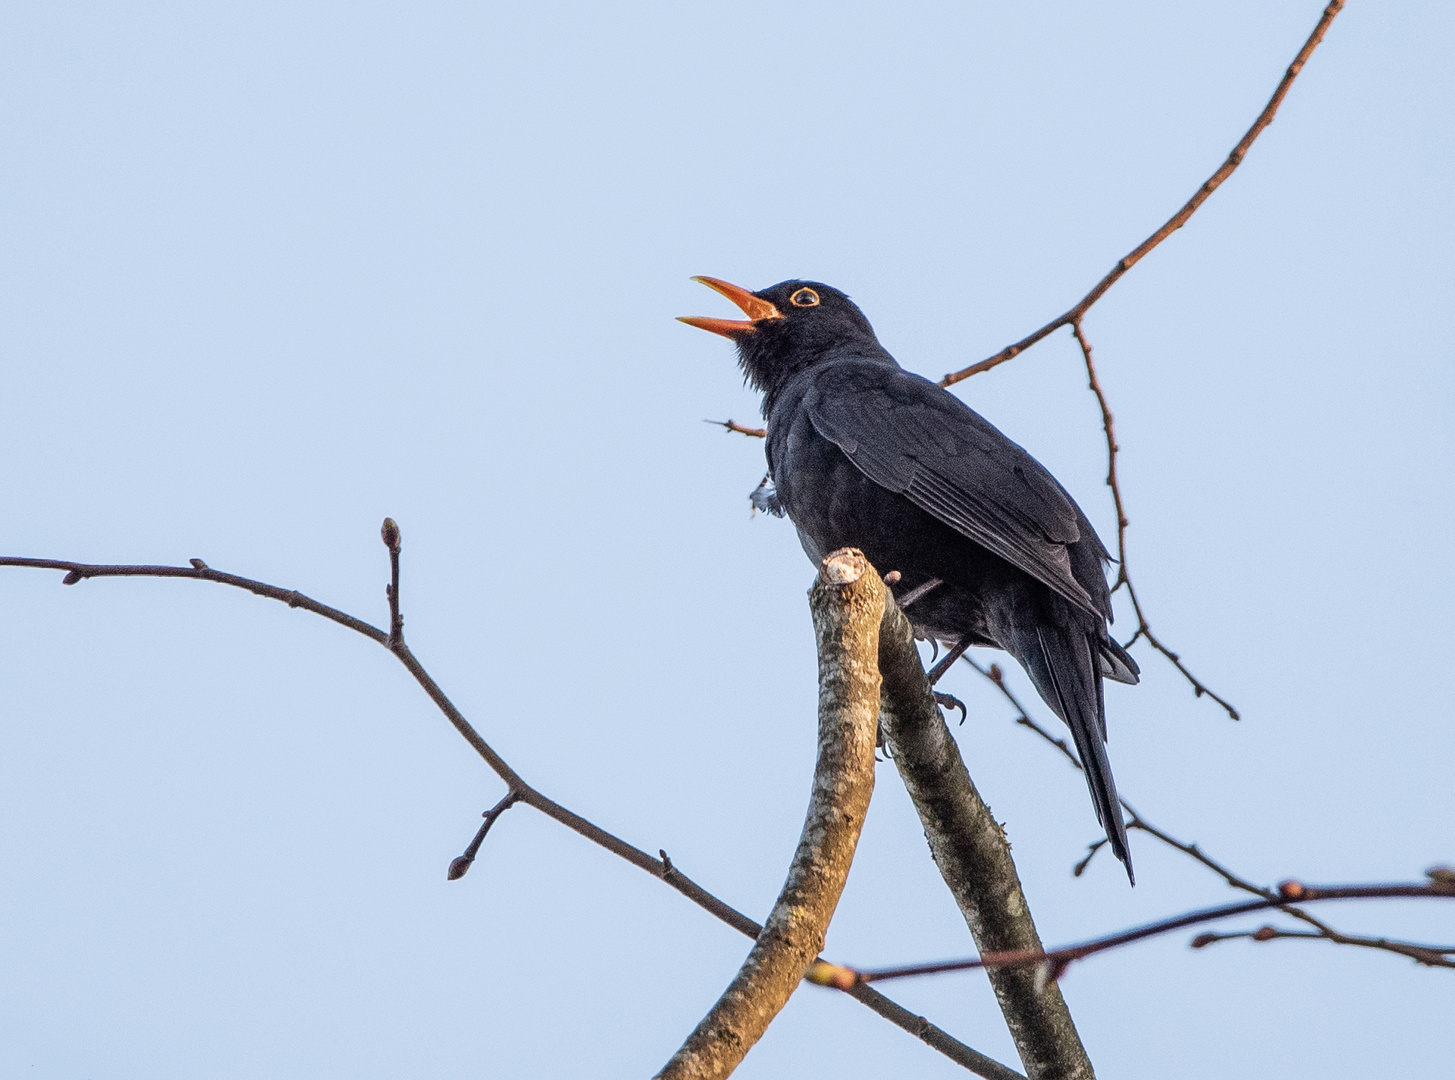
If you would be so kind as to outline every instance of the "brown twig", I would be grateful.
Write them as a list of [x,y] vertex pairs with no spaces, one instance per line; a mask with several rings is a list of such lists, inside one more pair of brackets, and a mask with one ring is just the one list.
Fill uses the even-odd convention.
[[386,517],[381,527],[381,538],[390,554],[391,572],[391,582],[386,587],[386,595],[390,610],[390,621],[389,644],[391,648],[403,643],[403,618],[401,612],[399,587],[400,583],[400,555],[402,548],[402,537],[398,525],[392,518]]
[[[1426,884],[1397,884],[1341,886],[1310,886],[1291,880],[1282,883],[1276,896],[1204,909],[1165,919],[1074,945],[1044,952],[1027,951],[987,953],[978,958],[890,968],[859,970],[839,967],[836,971],[816,967],[809,978],[827,985],[870,982],[955,971],[1004,967],[1034,967],[1042,970],[1044,980],[1055,981],[1071,963],[1099,953],[1192,926],[1263,910],[1282,908],[1293,902],[1303,904],[1336,900],[1432,898],[1455,899],[1455,886],[1435,879]],[[1420,960],[1429,965],[1455,968],[1455,962],[1440,957]]]
[[1078,317],[1070,326],[1083,356],[1090,389],[1096,397],[1101,412],[1108,453],[1108,470],[1106,482],[1111,491],[1117,518],[1118,573],[1112,588],[1113,593],[1125,586],[1139,624],[1128,646],[1140,637],[1170,661],[1191,685],[1197,697],[1208,696],[1224,708],[1233,720],[1240,720],[1239,712],[1225,699],[1210,689],[1190,672],[1179,656],[1164,644],[1153,634],[1128,571],[1126,535],[1129,520],[1126,513],[1117,470],[1117,457],[1120,448],[1115,435],[1114,420],[1094,362],[1092,348]]
[[722,421],[707,420],[703,422],[717,426],[723,427],[726,431],[738,433],[749,437],[762,438],[767,437],[767,429],[744,426],[728,418],[728,420]]
[[947,387],[972,376],[989,370],[1013,358],[1061,327],[1074,324],[1133,266],[1174,232],[1182,227],[1219,186],[1238,168],[1252,144],[1271,123],[1295,79],[1344,4],[1344,0],[1332,0],[1325,9],[1318,23],[1288,68],[1264,109],[1222,164],[1182,207],[1155,232],[1124,257],[1074,306],[1037,330],[990,357],[959,371],[945,375],[939,384]]
[[[296,591],[210,568],[202,559],[192,559],[189,566],[94,564],[63,560],[0,556],[0,566],[58,570],[66,573],[62,583],[72,585],[89,578],[127,577],[178,578],[207,581],[238,588],[322,616],[387,648],[406,668],[459,733],[515,795],[515,800],[526,804],[665,883],[727,925],[750,938],[756,938],[763,928],[755,921],[713,895],[666,861],[654,858],[557,803],[528,784],[482,737],[459,711],[403,642],[402,616],[398,616],[398,636]],[[972,1072],[992,1080],[1011,1080],[1020,1075],[957,1040],[921,1016],[916,1015],[868,986],[856,988],[852,994],[862,1004]],[[391,597],[397,605],[397,525],[393,544],[385,527],[381,535],[391,552]],[[397,619],[391,609],[391,627]]]
[[447,872],[447,880],[457,880],[465,875],[474,861],[482,844],[496,820],[520,799],[519,793],[511,789],[494,807],[482,814],[484,819],[475,836],[465,849],[463,853],[451,862]]
[[1192,948],[1202,948],[1220,941],[1243,939],[1259,942],[1286,939],[1320,940],[1333,938],[1341,943],[1380,948],[1403,953],[1428,966],[1455,967],[1455,946],[1432,946],[1380,938],[1348,937],[1324,933],[1317,930],[1306,931],[1290,930],[1266,925],[1253,931],[1213,932],[1200,934],[1190,942]]
[[[1196,861],[1220,877],[1231,887],[1268,900],[1280,899],[1278,890],[1257,884],[1241,876],[1203,851],[1198,844],[1181,841],[1150,822],[1124,798],[1119,802],[1128,815],[1127,828],[1145,832]],[[1450,952],[1437,946],[1344,934],[1322,920],[1299,908],[1283,902],[1277,905],[1284,913],[1313,927],[1312,935],[1334,943],[1391,952],[1434,966],[1455,966],[1429,957]],[[983,668],[968,656],[963,660],[992,683],[1017,711],[1016,723],[1029,729],[1058,750],[1078,770],[1082,769],[1081,762],[1065,740],[1056,737],[1034,720],[1008,685],[998,664]],[[1089,844],[1087,853],[1073,868],[1073,874],[1079,877],[1107,842],[1102,839]],[[1454,879],[1440,877],[1441,871],[1431,871],[1432,878],[1450,885]]]

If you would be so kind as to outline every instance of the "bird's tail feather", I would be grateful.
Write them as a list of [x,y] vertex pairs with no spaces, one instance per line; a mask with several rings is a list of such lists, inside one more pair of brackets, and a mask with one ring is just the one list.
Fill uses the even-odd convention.
[[1074,626],[1041,626],[1017,629],[1017,654],[1041,697],[1056,711],[1071,731],[1100,822],[1116,857],[1124,863],[1130,881],[1134,879],[1124,820],[1105,745],[1105,713],[1098,644],[1083,630]]

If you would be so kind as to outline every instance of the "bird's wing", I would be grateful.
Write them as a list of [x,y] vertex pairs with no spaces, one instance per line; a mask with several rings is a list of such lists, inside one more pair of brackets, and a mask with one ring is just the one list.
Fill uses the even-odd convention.
[[942,522],[1011,563],[1089,613],[1101,615],[1098,604],[1074,576],[1067,547],[1081,538],[1078,509],[1054,478],[1027,453],[953,395],[917,375],[878,362],[846,360],[815,369],[813,385],[803,401],[816,431],[836,444],[863,473],[880,486],[903,495]]

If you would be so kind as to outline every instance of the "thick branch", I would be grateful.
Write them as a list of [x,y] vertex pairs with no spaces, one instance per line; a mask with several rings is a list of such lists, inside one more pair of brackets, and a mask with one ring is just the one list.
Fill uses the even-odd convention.
[[786,882],[762,931],[736,978],[689,1038],[658,1075],[672,1080],[727,1077],[735,1068],[784,1005],[823,946],[824,936],[845,884],[873,788],[875,746],[881,682],[878,669],[879,632],[888,590],[859,551],[845,548],[826,557],[810,596],[819,654],[819,723],[818,758],[807,818]]
[[[886,611],[880,638],[879,661],[884,683],[882,720],[892,756],[919,813],[934,858],[982,953],[1041,952],[1042,947],[1003,832],[979,795],[934,700],[906,619],[896,606]],[[1032,1080],[1091,1077],[1095,1075],[1058,986],[1039,986],[1032,970],[1007,967],[990,969],[989,977],[1027,1073]]]
[[1024,338],[990,357],[959,371],[944,376],[939,385],[948,386],[1005,363],[1061,327],[1074,324],[1133,266],[1188,221],[1193,214],[1240,165],[1252,144],[1272,122],[1277,111],[1308,58],[1323,38],[1329,26],[1344,4],[1344,0],[1332,0],[1325,9],[1318,23],[1290,65],[1265,108],[1222,164],[1180,209],[1160,228],[1124,257],[1072,308]]

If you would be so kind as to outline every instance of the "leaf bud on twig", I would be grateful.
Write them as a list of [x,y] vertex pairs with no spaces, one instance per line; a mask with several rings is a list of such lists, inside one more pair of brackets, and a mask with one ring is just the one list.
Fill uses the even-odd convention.
[[1295,880],[1290,879],[1279,884],[1278,889],[1280,898],[1285,901],[1296,901],[1302,899],[1306,891],[1305,886]]
[[386,517],[381,525],[381,539],[390,552],[396,554],[400,552],[402,544],[399,526],[392,518]]
[[803,978],[812,983],[845,991],[852,989],[859,981],[858,973],[851,969],[820,960],[813,962]]

